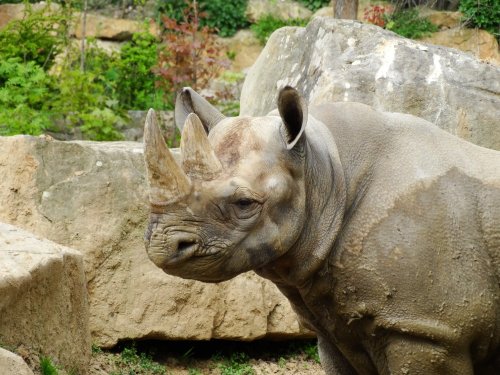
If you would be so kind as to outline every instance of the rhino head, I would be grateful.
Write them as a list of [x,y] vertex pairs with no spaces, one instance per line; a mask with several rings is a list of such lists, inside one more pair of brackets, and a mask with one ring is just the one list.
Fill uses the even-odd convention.
[[177,98],[175,113],[176,123],[182,125],[181,160],[177,162],[161,136],[154,113],[151,109],[146,119],[144,140],[146,165],[149,184],[151,213],[145,236],[145,244],[149,258],[168,274],[209,282],[217,282],[229,279],[245,271],[261,268],[281,257],[293,247],[302,231],[306,217],[304,158],[306,144],[303,134],[307,119],[307,106],[295,89],[287,87],[279,92],[278,111],[275,116],[226,118],[190,88],[184,88]]

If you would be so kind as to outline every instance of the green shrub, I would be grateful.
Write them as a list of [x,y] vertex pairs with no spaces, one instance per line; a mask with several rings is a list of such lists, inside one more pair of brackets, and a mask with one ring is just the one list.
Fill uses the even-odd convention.
[[269,14],[260,19],[254,24],[250,27],[253,32],[262,45],[266,43],[272,33],[276,30],[282,27],[287,26],[306,26],[309,20],[305,19],[291,19],[285,20],[277,18]]
[[26,63],[22,62],[16,56],[4,59],[0,58],[0,135],[29,134],[37,135],[42,133],[46,129],[50,127],[51,123],[50,114],[46,107],[46,104],[50,97],[50,86],[51,80],[44,71],[35,62],[31,61]]
[[143,110],[152,107],[159,109],[164,109],[163,97],[161,91],[156,89],[156,75],[152,72],[152,68],[157,65],[158,57],[158,45],[155,37],[147,32],[133,34],[133,40],[124,44],[120,52],[116,70],[112,71],[116,74],[117,81],[116,88],[117,98],[122,108]]
[[[246,11],[248,0],[235,0],[231,1],[223,0],[202,0],[197,2],[200,10],[200,25],[209,27],[216,30],[219,35],[225,37],[232,36],[240,29],[247,27],[249,23],[246,17]],[[166,14],[170,18],[180,22],[186,21],[186,14],[191,6],[192,1],[180,0],[160,0],[159,7],[159,11]]]
[[67,40],[67,28],[69,23],[70,15],[65,9],[52,11],[49,2],[45,7],[35,12],[30,5],[26,3],[25,15],[22,19],[14,20],[8,23],[6,27],[0,31],[0,56],[9,58],[16,57],[25,62],[32,61],[45,69],[49,69],[54,61],[54,57],[61,52]]
[[421,38],[437,31],[438,27],[425,18],[421,18],[417,9],[411,9],[398,11],[387,16],[386,19],[386,28],[404,37],[414,39]]
[[500,1],[496,0],[461,0],[459,9],[464,15],[465,19],[470,26],[484,29],[495,35],[497,38],[500,37]]
[[300,0],[298,1],[306,6],[306,7],[312,11],[315,11],[330,4],[330,0]]
[[73,129],[80,131],[84,139],[97,140],[117,140],[123,138],[116,128],[123,124],[124,120],[119,110],[117,101],[108,95],[106,95],[105,88],[99,82],[99,78],[95,76],[92,72],[83,72],[78,69],[68,69],[62,71],[58,78],[56,88],[58,93],[51,100],[51,110],[56,120],[66,128]]
[[219,35],[223,37],[228,37],[233,35],[240,29],[247,27],[249,23],[246,17],[246,11],[248,0],[234,0],[230,1],[224,0],[208,0],[206,1],[200,1],[200,9],[207,14],[206,18],[201,18],[201,25],[216,29]]

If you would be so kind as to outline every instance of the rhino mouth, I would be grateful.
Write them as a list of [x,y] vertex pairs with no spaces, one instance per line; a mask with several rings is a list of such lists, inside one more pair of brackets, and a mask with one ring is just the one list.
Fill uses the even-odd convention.
[[183,242],[180,242],[176,253],[172,255],[165,257],[162,263],[162,267],[167,268],[177,267],[182,264],[187,262],[192,261],[198,258],[202,258],[214,256],[221,252],[222,249],[214,247],[208,247],[204,246],[198,242],[194,241],[187,241]]

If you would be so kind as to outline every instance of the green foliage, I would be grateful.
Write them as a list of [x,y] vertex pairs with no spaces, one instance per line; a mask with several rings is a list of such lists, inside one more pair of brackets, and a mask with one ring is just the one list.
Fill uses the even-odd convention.
[[299,0],[299,2],[306,6],[309,9],[313,11],[315,11],[330,4],[330,0]]
[[221,360],[221,358],[217,356],[214,357],[214,360],[221,361],[218,365],[221,375],[254,375],[255,373],[252,367],[248,362],[249,358],[247,354],[239,352],[234,352],[236,353],[232,353],[230,357]]
[[44,375],[58,375],[58,371],[56,367],[52,362],[50,358],[46,357],[41,357],[40,360],[40,366],[41,374]]
[[152,107],[159,109],[165,108],[161,93],[157,94],[156,87],[156,75],[152,72],[152,68],[157,65],[157,54],[158,45],[155,37],[147,32],[143,32],[134,34],[132,41],[126,43],[121,49],[115,72],[116,76],[116,86],[117,98],[121,107],[129,109],[146,109]]
[[56,55],[61,51],[65,43],[70,16],[65,9],[57,10],[51,10],[50,3],[46,3],[48,4],[40,10],[34,11],[30,4],[26,4],[25,15],[22,19],[14,20],[8,23],[6,27],[0,31],[0,56],[16,57],[25,62],[32,61],[45,69],[50,68]]
[[206,13],[206,18],[202,18],[201,25],[216,29],[219,35],[223,37],[228,37],[233,35],[240,29],[247,27],[249,23],[246,16],[246,11],[248,0],[234,0],[230,1],[224,0],[207,0],[205,1],[200,1],[200,9]]
[[182,86],[190,86],[197,90],[205,88],[211,80],[217,77],[222,68],[229,65],[224,53],[222,46],[208,26],[201,26],[197,8],[195,4],[191,4],[184,21],[180,23],[173,18],[163,17],[163,25],[162,42],[158,59],[158,64],[153,71],[159,76],[159,85],[164,91],[167,104],[173,107],[175,94]]
[[306,26],[308,22],[308,19],[291,19],[285,20],[277,18],[269,14],[257,21],[257,23],[253,24],[251,28],[257,38],[262,45],[266,43],[272,33],[276,30],[282,27],[289,26]]
[[103,352],[102,350],[97,344],[93,343],[91,347],[91,350],[93,355],[98,354],[102,354]]
[[418,10],[415,8],[412,9],[397,11],[386,17],[386,28],[406,38],[417,39],[429,35],[429,34],[438,30],[437,26],[433,24],[427,19],[420,17]]
[[138,353],[136,348],[133,344],[132,346],[125,348],[122,352],[120,356],[117,360],[118,365],[126,367],[128,370],[128,374],[144,373],[151,374],[165,374],[166,372],[165,367],[153,361],[152,357],[148,354],[142,352]]
[[308,358],[315,361],[316,363],[320,363],[320,359],[317,344],[315,343],[311,343],[304,346],[303,350],[307,358]]
[[496,0],[461,0],[459,9],[464,15],[465,19],[470,26],[484,29],[495,35],[498,39],[500,36],[500,1]]
[[123,120],[118,111],[118,102],[106,94],[105,89],[99,82],[99,78],[92,72],[83,72],[77,69],[68,69],[62,71],[57,80],[57,88],[58,94],[51,100],[51,110],[57,118],[61,121],[63,126],[71,128],[75,128],[81,132],[84,139],[101,140],[117,140],[122,138],[115,126],[123,124]]
[[50,79],[43,70],[35,62],[31,61],[26,63],[22,62],[16,57],[8,57],[5,59],[0,58],[0,135],[29,134],[37,135],[41,133],[51,125],[50,115],[46,107],[46,100],[49,96]]
[[[248,0],[235,0],[231,1],[223,0],[199,0],[198,4],[200,11],[200,25],[215,29],[220,36],[226,37],[234,35],[240,29],[247,27],[249,23],[246,16],[246,11]],[[192,1],[180,0],[160,0],[159,5],[159,9],[161,13],[165,13],[168,17],[177,21],[178,23],[186,21],[186,12],[192,5]]]

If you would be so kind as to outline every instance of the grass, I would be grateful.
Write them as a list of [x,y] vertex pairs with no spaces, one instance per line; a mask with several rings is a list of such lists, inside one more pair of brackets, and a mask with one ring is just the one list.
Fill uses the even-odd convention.
[[249,363],[249,357],[246,353],[240,352],[234,352],[228,357],[221,360],[214,356],[215,361],[219,362],[218,367],[221,372],[221,375],[254,375],[255,373],[252,367]]
[[57,367],[53,364],[51,359],[47,357],[41,357],[40,360],[40,370],[42,375],[58,375],[58,371]]
[[172,368],[183,369],[190,375],[200,375],[209,370],[221,375],[254,375],[259,366],[274,363],[283,371],[289,366],[289,362],[296,363],[301,362],[304,370],[318,365],[319,359],[316,340],[292,341],[284,341],[232,342],[217,340],[204,342],[184,341],[168,341],[131,341],[119,344],[115,350],[102,350],[96,345],[92,345],[93,360],[110,375],[169,375]]
[[149,353],[141,352],[139,354],[134,344],[124,348],[120,355],[116,360],[116,364],[120,369],[115,375],[141,374],[156,375],[166,374],[166,370],[164,366],[154,361]]

